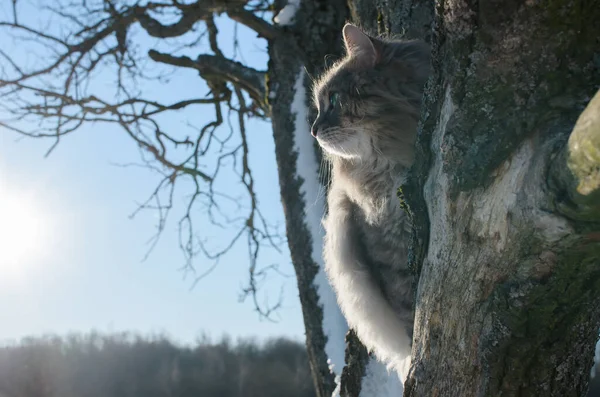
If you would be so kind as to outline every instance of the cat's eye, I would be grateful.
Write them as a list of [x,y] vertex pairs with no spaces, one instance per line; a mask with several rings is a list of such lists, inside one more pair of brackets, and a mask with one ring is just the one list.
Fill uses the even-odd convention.
[[330,103],[330,104],[332,108],[336,106],[339,100],[339,94],[337,93],[331,93],[329,97]]

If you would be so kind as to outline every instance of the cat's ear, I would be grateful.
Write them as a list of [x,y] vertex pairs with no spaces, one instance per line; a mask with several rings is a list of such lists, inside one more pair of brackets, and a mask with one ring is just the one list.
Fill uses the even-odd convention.
[[378,52],[373,43],[370,37],[363,32],[357,27],[351,24],[346,24],[343,29],[342,34],[343,32],[344,43],[348,54],[358,62],[362,67],[369,68],[374,67],[378,60],[379,56]]

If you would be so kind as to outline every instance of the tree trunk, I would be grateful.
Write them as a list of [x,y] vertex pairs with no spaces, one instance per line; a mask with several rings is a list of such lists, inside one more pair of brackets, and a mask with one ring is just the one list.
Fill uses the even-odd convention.
[[[417,297],[412,369],[406,387],[405,396],[583,396],[587,390],[600,317],[600,303],[596,291],[600,283],[600,212],[597,188],[585,198],[576,191],[572,174],[565,160],[573,160],[573,145],[566,143],[578,116],[598,88],[600,81],[596,52],[600,36],[594,27],[599,8],[591,2],[565,1],[548,4],[492,2],[487,3],[443,2],[436,10],[433,41],[435,74],[426,97],[421,145],[432,152],[427,174],[415,175],[425,179],[424,197],[430,220],[428,245],[422,265]],[[600,149],[586,146],[587,156]]]
[[[340,54],[342,49],[340,39],[341,29],[348,16],[346,2],[342,0],[321,0],[317,1],[302,1],[294,16],[294,23],[283,28],[280,36],[269,42],[269,53],[270,57],[267,81],[267,92],[273,128],[282,201],[285,215],[289,249],[296,273],[306,332],[306,342],[311,369],[318,397],[330,397],[335,388],[335,370],[343,368],[343,351],[345,323],[325,278],[320,260],[322,253],[321,249],[320,222],[325,207],[314,204],[319,197],[307,194],[307,187],[322,186],[318,178],[318,166],[320,159],[307,125],[310,113],[299,114],[295,100],[298,94],[302,96],[300,105],[307,112],[311,104],[310,78],[306,78],[306,74],[317,75],[323,70],[325,57],[329,54]],[[300,151],[302,136],[310,138],[309,148]],[[329,360],[334,360],[337,351],[341,351],[341,364],[338,359],[332,372]]]
[[[577,118],[598,88],[600,77],[597,49],[600,36],[594,28],[599,8],[590,1],[517,2],[437,2],[394,0],[349,0],[349,9],[354,21],[371,30],[425,39],[432,44],[434,72],[427,89],[417,150],[419,157],[402,192],[415,223],[410,260],[418,272],[413,362],[404,395],[409,396],[583,396],[587,389],[600,316],[600,301],[594,292],[600,284],[600,213],[597,181],[599,157],[593,157],[600,146],[590,130],[566,144]],[[339,30],[344,21],[341,2],[304,2],[285,40],[279,39],[270,46],[269,86],[281,184],[290,248],[297,273],[307,332],[307,345],[319,396],[329,396],[336,384],[327,366],[327,340],[322,293],[314,284],[320,269],[314,255],[320,244],[314,244],[315,235],[306,221],[308,196],[301,201],[303,180],[299,176],[297,147],[290,133],[298,128],[291,105],[302,65],[312,74],[319,72],[326,54],[339,54]],[[352,332],[347,335],[346,363],[340,391],[345,396],[369,395],[364,386],[371,361]]]
[[[566,175],[565,143],[577,117],[600,83],[597,65],[593,65],[598,36],[593,30],[595,6],[574,2],[551,5],[491,3],[485,4],[443,3],[436,9],[434,39],[435,73],[426,98],[421,145],[433,152],[427,174],[416,175],[426,179],[424,194],[430,221],[429,241],[422,267],[418,291],[412,368],[405,395],[410,396],[497,396],[537,395],[552,396],[582,396],[586,391],[598,329],[599,303],[594,292],[600,281],[600,246],[597,238],[599,210],[580,205]],[[585,221],[577,216],[586,213]]]
[[[600,9],[593,1],[513,2],[437,2],[435,11],[429,1],[377,1],[375,9],[370,1],[349,1],[354,20],[381,33],[403,34],[408,38],[422,38],[432,43],[434,72],[425,96],[418,146],[418,159],[408,183],[401,188],[415,223],[411,259],[420,276],[417,290],[413,361],[405,392],[405,396],[585,396],[600,319],[600,301],[596,292],[600,284],[600,196],[598,185],[600,162],[600,131],[589,128],[567,142],[575,122],[600,85],[600,65],[597,52],[600,39],[597,23]],[[360,395],[356,379],[344,378],[348,397]],[[360,361],[361,348],[348,352],[347,362]]]

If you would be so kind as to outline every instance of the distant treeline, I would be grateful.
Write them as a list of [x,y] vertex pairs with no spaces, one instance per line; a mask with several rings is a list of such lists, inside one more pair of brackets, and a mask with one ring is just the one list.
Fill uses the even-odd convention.
[[285,338],[275,339],[259,344],[251,340],[243,340],[233,344],[226,338],[217,343],[212,343],[205,337],[192,347],[178,346],[165,337],[143,337],[131,334],[105,335],[93,333],[85,335],[74,335],[67,337],[54,337],[28,338],[15,345],[0,347],[0,397],[271,397],[315,397],[305,346]]

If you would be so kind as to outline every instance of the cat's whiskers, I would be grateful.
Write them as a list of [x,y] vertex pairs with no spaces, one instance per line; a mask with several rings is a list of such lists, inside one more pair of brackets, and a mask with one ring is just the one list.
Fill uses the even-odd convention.
[[319,184],[320,184],[316,199],[315,200],[315,204],[323,197],[325,197],[330,184],[331,183],[330,178],[330,161],[326,157],[324,153],[322,153],[319,168]]
[[309,73],[307,68],[306,67],[305,65],[304,67],[303,67],[306,74],[309,78],[314,86],[315,83],[316,85],[316,79]]

